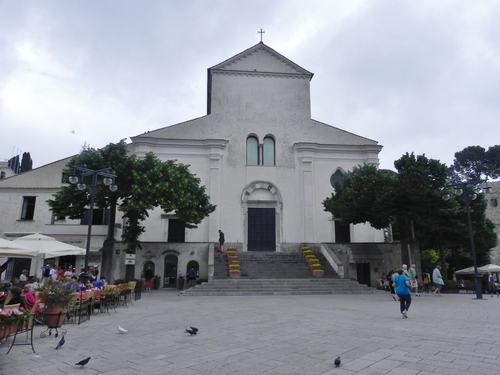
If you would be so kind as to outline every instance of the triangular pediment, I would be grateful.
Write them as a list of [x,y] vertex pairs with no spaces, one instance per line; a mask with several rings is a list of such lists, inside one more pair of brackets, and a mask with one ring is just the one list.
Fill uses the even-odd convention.
[[209,68],[210,71],[244,72],[291,75],[299,75],[312,77],[313,73],[309,72],[261,42],[256,45],[228,59],[221,63]]

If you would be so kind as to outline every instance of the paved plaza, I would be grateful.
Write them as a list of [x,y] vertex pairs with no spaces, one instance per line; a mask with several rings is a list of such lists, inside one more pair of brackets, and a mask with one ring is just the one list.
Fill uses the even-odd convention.
[[[59,338],[52,336],[41,338],[42,326],[36,326],[34,334],[35,355],[29,346],[15,346],[8,355],[5,340],[0,347],[0,375],[61,374],[146,374],[150,375],[171,374],[193,375],[210,374],[374,374],[500,374],[500,298],[485,295],[483,300],[476,300],[472,294],[456,294],[437,297],[430,294],[414,297],[408,319],[402,319],[398,302],[393,301],[389,293],[380,292],[372,295],[269,296],[211,297],[181,297],[176,290],[152,290],[142,294],[142,298],[129,307],[121,307],[109,314],[98,314],[80,325],[67,325],[66,343],[60,350],[54,350]],[[190,326],[199,327],[198,335],[191,336],[183,331]],[[92,358],[84,369],[73,365],[86,357]],[[341,356],[341,367],[334,367],[334,358]],[[118,333],[118,325],[128,330],[126,334]]]

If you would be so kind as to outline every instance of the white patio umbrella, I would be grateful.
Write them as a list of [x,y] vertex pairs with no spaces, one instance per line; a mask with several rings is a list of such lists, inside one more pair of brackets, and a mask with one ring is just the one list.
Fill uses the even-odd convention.
[[38,251],[34,249],[18,243],[0,238],[0,257],[24,258],[33,258],[38,255]]
[[27,236],[21,237],[13,241],[24,246],[29,247],[38,251],[38,255],[41,255],[45,258],[51,258],[70,255],[85,255],[86,251],[85,249],[68,244],[58,241],[54,238],[37,233]]
[[460,275],[471,275],[475,274],[473,265],[470,267],[456,271],[455,270],[455,274]]
[[500,273],[500,266],[493,264],[489,264],[478,268],[478,272],[483,273],[491,272],[492,273]]

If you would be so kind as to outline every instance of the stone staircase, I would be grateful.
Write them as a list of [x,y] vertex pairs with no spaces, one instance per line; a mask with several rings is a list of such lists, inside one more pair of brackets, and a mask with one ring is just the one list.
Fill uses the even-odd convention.
[[233,278],[229,277],[227,254],[214,253],[214,275],[212,279],[195,287],[182,291],[179,295],[190,296],[232,296],[255,295],[302,295],[335,294],[354,294],[375,293],[375,289],[348,279],[340,279],[333,269],[321,254],[315,254],[319,260],[324,271],[324,277],[313,277],[310,268],[301,253],[253,252],[238,252],[241,273],[239,278]]

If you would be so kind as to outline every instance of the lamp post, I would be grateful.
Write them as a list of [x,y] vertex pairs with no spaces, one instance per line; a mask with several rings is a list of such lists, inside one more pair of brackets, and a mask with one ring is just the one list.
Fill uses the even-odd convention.
[[[482,285],[481,287],[482,276],[478,274],[478,271],[473,232],[470,210],[470,203],[477,198],[477,192],[482,191],[481,184],[487,181],[479,179],[477,180],[472,180],[464,182],[446,186],[443,188],[453,188],[455,195],[460,196],[466,207],[467,216],[470,241],[471,252],[473,260],[475,290],[477,299],[482,299]],[[446,193],[442,195],[442,199],[446,201],[450,199],[450,194]],[[471,194],[469,191],[469,187],[476,187],[476,192]],[[487,187],[483,189],[485,193],[491,192],[491,188]]]
[[[110,191],[115,192],[119,188],[115,184],[115,175],[108,173],[112,168],[107,168],[96,170],[89,169],[84,167],[74,166],[73,169],[73,175],[69,177],[69,182],[73,184],[77,184],[77,188],[80,190],[87,190],[90,197],[90,207],[88,219],[88,227],[85,258],[85,272],[89,271],[88,270],[92,226],[94,205],[95,198],[101,187],[97,184],[99,176],[104,177],[103,180],[104,185],[108,186]],[[92,176],[92,185],[86,185],[83,181],[86,176]],[[79,184],[79,179],[75,172],[80,172],[81,181]]]

